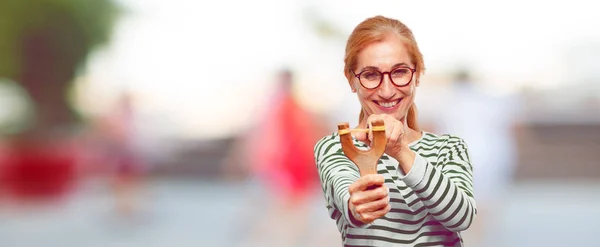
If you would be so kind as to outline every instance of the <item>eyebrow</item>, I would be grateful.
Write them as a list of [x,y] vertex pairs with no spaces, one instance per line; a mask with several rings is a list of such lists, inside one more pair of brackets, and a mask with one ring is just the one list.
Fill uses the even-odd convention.
[[[398,67],[410,67],[407,63],[401,62],[402,63],[398,63],[392,66],[391,69],[394,69]],[[374,66],[365,66],[361,71],[361,72],[367,70],[381,70],[378,67]]]

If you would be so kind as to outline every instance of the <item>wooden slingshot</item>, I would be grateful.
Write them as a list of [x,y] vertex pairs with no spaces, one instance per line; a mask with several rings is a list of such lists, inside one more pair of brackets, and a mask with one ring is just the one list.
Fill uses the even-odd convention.
[[[379,159],[383,154],[386,148],[387,140],[385,132],[385,128],[383,120],[377,120],[372,123],[372,129],[350,129],[348,123],[346,122],[338,124],[338,134],[339,134],[343,152],[358,168],[361,176],[369,174],[377,174],[377,164]],[[371,148],[368,150],[361,150],[354,146],[351,134],[350,133],[355,131],[366,132],[372,131],[372,137]]]

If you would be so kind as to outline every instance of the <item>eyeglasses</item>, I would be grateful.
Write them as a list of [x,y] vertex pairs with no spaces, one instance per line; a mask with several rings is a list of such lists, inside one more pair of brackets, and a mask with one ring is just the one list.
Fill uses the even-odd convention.
[[402,87],[408,85],[412,80],[414,73],[416,69],[405,67],[400,67],[392,70],[388,72],[381,72],[377,70],[370,69],[364,70],[356,75],[353,70],[352,72],[355,77],[359,79],[360,84],[367,89],[374,89],[380,86],[383,80],[384,75],[388,73],[390,80],[394,85],[398,87]]

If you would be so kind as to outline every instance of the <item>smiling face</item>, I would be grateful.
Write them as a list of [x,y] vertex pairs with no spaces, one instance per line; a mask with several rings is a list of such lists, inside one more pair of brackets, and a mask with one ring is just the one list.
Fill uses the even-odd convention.
[[[417,76],[413,75],[412,80],[409,84],[401,87],[394,85],[390,80],[389,76],[385,74],[381,83],[376,89],[367,89],[361,86],[358,78],[354,77],[349,81],[352,88],[357,94],[363,110],[367,117],[372,114],[386,114],[394,116],[395,118],[404,122],[410,106],[413,104],[415,89],[418,83]],[[388,72],[399,67],[408,67],[414,69],[416,65],[411,61],[411,57],[402,39],[396,35],[388,35],[384,40],[368,44],[358,55],[356,67],[352,70],[357,74],[365,70],[377,70],[381,72]]]

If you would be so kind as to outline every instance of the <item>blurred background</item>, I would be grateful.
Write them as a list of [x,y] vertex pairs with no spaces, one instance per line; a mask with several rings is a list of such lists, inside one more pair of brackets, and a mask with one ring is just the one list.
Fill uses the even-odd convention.
[[48,246],[341,246],[335,222],[328,217],[312,156],[312,147],[320,137],[333,132],[340,121],[356,125],[360,106],[342,74],[345,42],[353,27],[368,17],[383,15],[401,20],[411,28],[424,55],[426,68],[416,98],[421,127],[428,132],[451,133],[464,137],[471,150],[479,215],[474,225],[463,234],[467,246],[595,246],[600,229],[600,166],[596,158],[600,148],[600,53],[600,16],[589,1],[550,2],[542,1],[375,1],[257,0],[253,1],[49,0],[0,0],[0,246],[15,247]]

